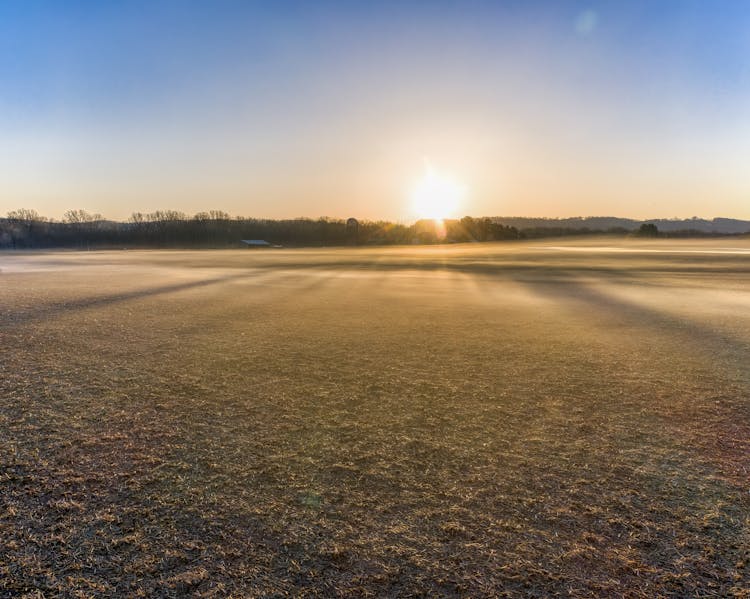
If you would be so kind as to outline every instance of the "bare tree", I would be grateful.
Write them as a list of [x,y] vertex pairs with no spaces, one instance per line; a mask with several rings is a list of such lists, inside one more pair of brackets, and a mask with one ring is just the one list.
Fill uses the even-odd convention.
[[16,221],[26,223],[38,222],[43,220],[43,219],[36,210],[21,208],[21,209],[7,212],[7,218],[12,221]]
[[78,224],[89,223],[103,220],[103,216],[100,214],[91,214],[84,210],[79,209],[77,210],[69,210],[64,213],[63,218],[63,222],[73,224]]

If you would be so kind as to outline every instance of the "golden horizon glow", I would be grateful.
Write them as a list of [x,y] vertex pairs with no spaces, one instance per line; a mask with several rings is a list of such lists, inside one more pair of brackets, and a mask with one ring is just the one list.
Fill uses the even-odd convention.
[[466,197],[466,187],[449,174],[436,169],[431,165],[427,164],[423,175],[412,188],[410,196],[412,209],[415,215],[421,219],[432,219],[436,221],[442,221],[447,218],[456,217]]

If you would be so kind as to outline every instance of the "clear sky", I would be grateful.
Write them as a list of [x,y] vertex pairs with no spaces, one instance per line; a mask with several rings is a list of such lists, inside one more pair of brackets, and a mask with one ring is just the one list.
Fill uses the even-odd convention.
[[609,215],[646,218],[704,216],[750,217],[750,10],[750,2],[738,1],[487,2],[229,1],[67,1],[5,0],[0,3],[0,214],[23,206],[58,219],[66,209],[81,208],[123,220],[133,211],[173,209],[190,213],[217,208],[238,215],[264,217],[323,216],[410,220],[409,190],[424,171],[426,161],[466,187],[460,214],[546,216]]

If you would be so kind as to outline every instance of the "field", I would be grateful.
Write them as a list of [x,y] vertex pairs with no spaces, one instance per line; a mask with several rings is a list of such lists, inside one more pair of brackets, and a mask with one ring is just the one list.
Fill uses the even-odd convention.
[[627,596],[750,596],[750,241],[589,240],[374,249],[0,253],[0,596],[425,596],[468,597]]

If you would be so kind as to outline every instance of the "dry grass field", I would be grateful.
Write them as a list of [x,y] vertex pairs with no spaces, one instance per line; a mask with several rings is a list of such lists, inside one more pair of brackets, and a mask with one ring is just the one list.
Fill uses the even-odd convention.
[[684,597],[750,597],[750,244],[747,240],[637,241],[586,240],[435,247],[246,251],[138,251],[0,253],[0,596],[207,596]]

